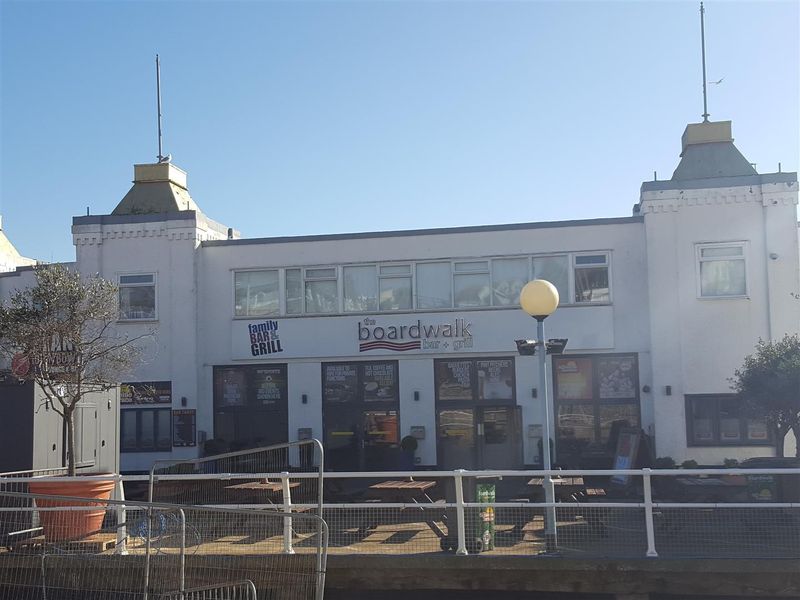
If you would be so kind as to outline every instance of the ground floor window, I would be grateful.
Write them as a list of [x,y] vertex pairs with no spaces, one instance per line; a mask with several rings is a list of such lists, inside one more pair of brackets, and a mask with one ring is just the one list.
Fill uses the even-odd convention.
[[710,395],[706,393],[696,395],[686,395],[687,439],[689,446],[758,445],[772,445],[772,438],[765,420],[744,414],[741,398],[731,394]]
[[595,456],[613,454],[616,448],[616,436],[619,430],[625,427],[640,428],[640,413],[638,363],[636,354],[620,354],[616,355],[566,355],[553,358],[556,431],[556,444],[558,463],[570,466],[586,466],[589,455]]
[[222,366],[214,367],[214,447],[221,451],[232,451],[281,443],[288,441],[288,397],[287,368],[285,364],[254,364],[252,365]]
[[137,409],[121,409],[121,452],[135,452],[170,451],[172,447],[171,424],[171,408],[141,408]]
[[396,468],[400,464],[398,364],[395,360],[363,362],[327,363],[322,364],[323,422],[326,456],[326,466],[333,470],[343,471],[372,470],[384,470]]

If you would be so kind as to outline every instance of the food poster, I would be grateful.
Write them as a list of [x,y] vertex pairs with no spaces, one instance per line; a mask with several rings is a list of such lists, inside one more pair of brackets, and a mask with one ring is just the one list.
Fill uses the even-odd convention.
[[358,370],[356,364],[340,363],[342,364],[328,364],[324,365],[324,386],[323,395],[325,403],[345,403],[355,401],[358,397]]
[[396,363],[390,362],[380,362],[378,363],[369,363],[363,364],[362,386],[363,400],[367,402],[373,401],[390,400],[395,400],[397,396],[396,373]]
[[623,357],[609,357],[599,358],[597,362],[598,366],[597,370],[599,394],[599,399],[631,399],[637,397],[638,379],[635,356],[625,356]]
[[172,394],[171,381],[156,381],[152,382],[146,382],[124,383],[120,385],[120,404],[171,404],[172,400]]
[[472,378],[472,361],[438,361],[436,364],[436,383],[439,401],[451,401],[458,400],[473,401]]
[[286,376],[283,369],[278,367],[254,368],[253,379],[255,394],[255,405],[263,407],[278,407],[285,404],[284,400],[286,396],[287,383]]
[[578,400],[593,400],[592,358],[572,358],[563,357],[554,359],[555,367],[555,379],[557,400],[561,401]]
[[246,391],[246,377],[244,369],[234,368],[229,369],[223,369],[217,372],[217,384],[218,392],[217,397],[220,401],[218,405],[224,407],[241,406],[245,405]]
[[513,401],[514,397],[514,361],[511,359],[500,359],[496,360],[481,360],[477,361],[476,365],[478,385],[478,400],[502,400]]

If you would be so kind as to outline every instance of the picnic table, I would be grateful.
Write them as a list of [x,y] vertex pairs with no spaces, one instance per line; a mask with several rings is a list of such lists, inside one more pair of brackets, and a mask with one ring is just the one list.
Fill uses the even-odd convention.
[[[276,504],[283,504],[283,499],[282,497],[283,485],[281,481],[276,481],[265,480],[261,481],[255,481],[231,485],[224,488],[227,490],[244,491],[247,499],[254,500],[266,500],[266,504],[275,504],[271,498],[276,494],[281,494],[280,502]],[[292,489],[300,486],[300,482],[289,482],[288,487]]]
[[[439,539],[446,539],[446,534],[434,519],[447,523],[447,517],[444,511],[439,515],[432,515],[424,508],[436,504],[427,492],[437,484],[434,480],[416,481],[411,477],[403,480],[389,480],[373,484],[369,488],[369,495],[374,501],[392,503],[412,504],[419,505],[418,511],[415,507],[408,507],[400,508],[401,522],[424,522]],[[378,525],[371,523],[363,523],[360,528],[364,532],[374,528]]]

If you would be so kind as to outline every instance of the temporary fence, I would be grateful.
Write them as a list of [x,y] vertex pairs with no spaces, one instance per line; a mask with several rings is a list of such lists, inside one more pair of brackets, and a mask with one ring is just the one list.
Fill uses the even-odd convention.
[[[255,510],[94,499],[0,492],[0,499],[14,499],[14,506],[0,508],[1,535],[0,540],[0,598],[18,598],[24,600],[110,599],[177,600],[245,600],[260,598],[284,600],[321,600],[324,592],[324,573],[320,571],[327,549],[327,528],[318,515]],[[88,534],[66,535],[78,521],[78,515],[97,511],[101,513],[102,524]],[[291,518],[297,551],[291,554],[284,553],[282,539],[285,518]],[[32,515],[38,515],[45,528],[35,522]]]

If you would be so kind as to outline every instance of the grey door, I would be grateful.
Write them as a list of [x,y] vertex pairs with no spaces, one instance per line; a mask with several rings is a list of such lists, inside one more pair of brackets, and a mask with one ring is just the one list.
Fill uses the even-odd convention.
[[479,464],[481,469],[514,469],[522,466],[521,430],[519,414],[519,407],[504,406],[502,407],[482,407],[478,409],[477,441]]

